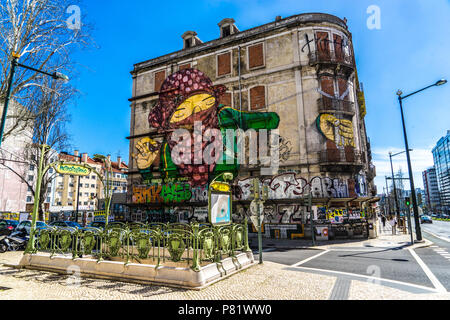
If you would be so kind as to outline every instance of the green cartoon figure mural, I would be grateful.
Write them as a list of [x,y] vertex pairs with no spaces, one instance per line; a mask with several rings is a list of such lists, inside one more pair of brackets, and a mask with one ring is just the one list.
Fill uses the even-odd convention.
[[[150,127],[156,128],[158,132],[164,136],[162,142],[146,137],[137,142],[136,147],[138,152],[133,155],[137,162],[138,167],[145,180],[149,180],[152,176],[152,168],[159,168],[162,178],[187,178],[187,183],[192,187],[205,185],[221,172],[233,172],[236,176],[239,169],[239,165],[236,160],[229,161],[229,155],[222,149],[219,154],[213,152],[211,155],[214,161],[198,163],[195,159],[203,159],[203,155],[206,148],[217,141],[203,138],[213,129],[220,130],[224,146],[227,129],[253,129],[257,130],[264,129],[270,130],[278,128],[279,122],[279,116],[273,112],[242,112],[219,103],[227,88],[223,85],[213,86],[212,82],[206,74],[196,69],[183,69],[169,76],[162,84],[158,102],[151,111],[148,118]],[[197,135],[191,140],[180,141],[174,138],[174,132],[178,129],[183,129],[193,133],[198,122],[202,123]],[[184,156],[191,160],[186,163],[173,162],[172,152],[178,144],[178,150],[181,143]],[[201,147],[194,148],[195,144]]]

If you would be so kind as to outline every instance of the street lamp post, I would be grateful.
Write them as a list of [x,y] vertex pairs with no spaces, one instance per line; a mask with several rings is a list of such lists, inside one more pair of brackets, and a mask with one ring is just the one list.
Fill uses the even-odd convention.
[[58,72],[50,73],[37,69],[24,65],[19,63],[18,60],[21,56],[18,54],[13,52],[12,55],[13,59],[11,60],[10,75],[8,82],[6,93],[6,97],[5,98],[3,111],[0,126],[0,147],[3,139],[3,136],[9,104],[11,98],[12,86],[15,72],[17,67],[21,67],[39,73],[47,75],[57,80],[62,80],[67,81],[70,79],[65,75]]
[[[392,159],[392,157],[396,156],[400,154],[405,153],[405,151],[403,151],[393,154],[391,153],[393,152],[389,152],[390,161],[392,178],[394,190],[395,206],[396,211],[397,215],[397,220],[400,221],[400,211],[398,201],[396,186],[394,175]],[[409,151],[413,151],[411,148]]]
[[403,92],[399,89],[397,93],[400,107],[404,138],[405,144],[405,150],[407,158],[409,176],[410,178],[411,198],[413,206],[416,234],[417,241],[422,241],[422,237],[419,218],[417,203],[414,184],[413,173],[410,158],[409,148],[407,136],[403,111],[403,106],[402,104],[403,100],[415,94],[435,86],[439,86],[447,83],[447,80],[443,79],[438,81],[434,84],[421,89],[402,97]]

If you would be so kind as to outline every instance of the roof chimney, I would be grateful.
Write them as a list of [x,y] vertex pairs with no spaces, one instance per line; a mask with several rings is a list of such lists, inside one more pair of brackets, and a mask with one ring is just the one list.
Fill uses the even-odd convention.
[[121,161],[121,157],[119,156],[117,157],[118,169],[121,169],[122,162]]
[[77,158],[79,154],[79,151],[78,150],[74,150],[74,154]]
[[88,158],[88,154],[87,153],[83,153],[82,156],[82,160],[85,164],[86,163]]
[[187,49],[189,48],[197,45],[203,43],[197,36],[197,33],[194,31],[187,31],[181,36],[183,39],[183,49]]
[[218,25],[220,28],[220,38],[223,38],[239,32],[239,30],[235,25],[235,20],[231,18],[226,18],[219,22]]
[[278,22],[282,20],[282,17],[280,16],[276,16],[275,21]]

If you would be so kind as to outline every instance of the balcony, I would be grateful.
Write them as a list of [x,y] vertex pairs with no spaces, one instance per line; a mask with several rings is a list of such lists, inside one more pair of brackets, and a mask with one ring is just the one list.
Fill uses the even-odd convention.
[[343,100],[322,96],[317,100],[318,110],[319,108],[319,113],[346,114],[352,116],[356,115],[355,114],[355,110],[354,103],[350,101]]
[[344,149],[330,149],[319,153],[319,163],[323,171],[340,172],[359,172],[364,166],[360,152],[356,151],[352,147],[347,147]]
[[367,173],[367,179],[368,181],[372,181],[376,176],[376,170],[375,166],[371,163],[369,165],[369,169]]
[[347,74],[351,74],[355,68],[352,56],[343,53],[337,54],[333,51],[313,51],[308,54],[309,64],[311,66],[327,67],[332,67],[340,70]]

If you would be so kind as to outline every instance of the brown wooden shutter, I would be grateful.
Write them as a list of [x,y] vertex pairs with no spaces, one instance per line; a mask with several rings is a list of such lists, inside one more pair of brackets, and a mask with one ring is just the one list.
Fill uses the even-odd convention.
[[355,162],[355,155],[354,148],[350,146],[346,146],[344,147],[345,153],[346,161],[351,163]]
[[[338,78],[339,96],[340,98],[348,88],[348,84],[347,80],[346,80],[342,78]],[[347,93],[345,97],[341,98],[344,100],[348,101],[349,99],[349,93]]]
[[249,68],[253,68],[257,67],[264,66],[264,54],[263,43],[261,43],[248,47],[249,63]]
[[329,37],[328,32],[317,32],[316,35],[316,45],[318,56],[320,60],[329,60],[330,58]]
[[224,105],[227,106],[232,106],[232,94],[228,92],[224,94],[220,99],[219,103]]
[[349,197],[355,197],[357,196],[355,190],[356,181],[353,179],[348,179],[348,187]]
[[[326,76],[322,76],[321,78],[320,76],[321,91],[333,97],[335,96],[334,91],[334,80],[332,77]],[[326,108],[330,108],[330,109],[334,108],[332,99],[327,96],[323,95],[322,94],[323,106]]]
[[185,64],[181,65],[179,67],[180,72],[182,70],[191,68],[191,67],[190,63]]
[[321,87],[321,91],[323,91],[325,93],[334,97],[334,80],[332,77],[328,76],[321,76],[320,79]]
[[156,72],[154,78],[155,78],[154,85],[154,91],[160,91],[162,83],[163,83],[166,77],[166,73],[163,69],[163,71]]
[[217,60],[217,65],[218,63],[217,69],[218,71],[217,72],[218,76],[226,75],[231,73],[231,53],[229,52],[227,53],[226,53],[218,55]]
[[342,43],[342,37],[338,35],[334,34],[333,36],[334,44],[334,48],[336,60],[339,62],[343,62],[344,60],[343,48]]
[[265,87],[263,86],[257,86],[250,89],[250,110],[257,110],[265,107],[266,103],[265,92]]
[[327,161],[330,162],[340,162],[340,152],[336,145],[334,141],[328,140],[326,141],[327,157]]

